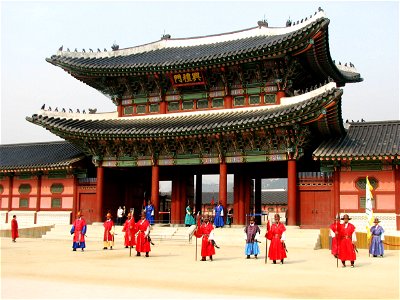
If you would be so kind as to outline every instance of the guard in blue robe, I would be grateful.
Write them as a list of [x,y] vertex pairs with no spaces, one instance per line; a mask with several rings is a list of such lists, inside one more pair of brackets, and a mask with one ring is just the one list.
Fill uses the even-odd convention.
[[150,200],[148,204],[145,208],[146,218],[150,224],[151,225],[155,224],[154,223],[154,207],[151,202]]
[[223,220],[224,213],[224,209],[220,202],[219,202],[217,206],[215,207],[214,212],[215,210],[214,224],[217,228],[225,226],[224,225],[224,218]]
[[384,229],[379,224],[380,222],[378,218],[375,218],[374,223],[375,225],[370,228],[371,236],[371,243],[370,247],[369,252],[374,257],[380,256],[383,257],[384,251],[383,243],[384,237]]

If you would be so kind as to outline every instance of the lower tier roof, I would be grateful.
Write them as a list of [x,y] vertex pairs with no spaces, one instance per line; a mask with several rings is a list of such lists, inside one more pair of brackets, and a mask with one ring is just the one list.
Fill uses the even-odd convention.
[[323,160],[340,160],[377,159],[387,157],[400,159],[400,120],[395,120],[393,121],[361,122],[350,123],[348,131],[346,135],[340,138],[335,138],[328,140],[323,143],[314,151],[313,155],[314,159]]
[[245,130],[255,130],[267,127],[271,128],[307,124],[313,124],[320,133],[328,137],[340,135],[344,132],[341,117],[340,107],[342,90],[331,86],[329,89],[320,89],[309,94],[310,98],[305,95],[301,95],[302,101],[297,102],[287,97],[286,105],[263,106],[191,112],[162,114],[137,117],[106,117],[94,118],[90,115],[61,113],[42,110],[38,113],[26,118],[30,122],[43,127],[55,134],[65,139],[76,138],[81,139],[86,138],[101,139],[124,138],[133,138],[137,139],[186,137],[195,135],[214,134],[229,132],[237,132]]
[[0,145],[0,172],[9,172],[16,171],[14,172],[35,171],[49,169],[49,170],[66,169],[74,163],[84,158],[85,156],[81,149],[69,142],[65,141],[58,142],[36,143]]

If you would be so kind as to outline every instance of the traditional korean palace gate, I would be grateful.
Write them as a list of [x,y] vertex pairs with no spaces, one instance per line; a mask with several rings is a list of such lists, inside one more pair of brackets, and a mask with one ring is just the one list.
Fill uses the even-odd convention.
[[[71,52],[61,49],[47,61],[63,69],[76,78],[110,97],[117,107],[115,113],[70,113],[43,109],[26,119],[75,144],[91,157],[97,169],[97,186],[95,214],[98,221],[102,220],[106,209],[124,201],[125,205],[139,211],[145,198],[152,200],[157,212],[160,210],[159,181],[172,180],[171,219],[176,222],[183,220],[186,204],[194,199],[194,174],[197,179],[197,199],[201,199],[201,174],[219,174],[219,199],[226,208],[227,202],[227,174],[234,174],[234,211],[238,224],[245,224],[245,215],[249,212],[253,178],[258,196],[262,178],[288,177],[288,225],[300,224],[300,219],[320,218],[301,211],[302,194],[307,208],[328,222],[339,205],[339,195],[333,192],[334,180],[325,186],[325,194],[312,194],[298,179],[298,172],[319,171],[319,165],[312,160],[312,153],[322,141],[345,134],[341,113],[342,86],[347,83],[363,81],[353,66],[346,67],[336,64],[330,57],[328,41],[328,20],[321,9],[303,22],[287,22],[286,27],[271,29],[266,21],[260,21],[256,27],[232,33],[189,39],[174,39],[165,34],[161,40],[147,45],[123,49],[113,44],[113,50],[105,52]],[[323,209],[315,207],[319,199],[327,199]],[[261,208],[260,198],[256,196],[256,211]],[[201,201],[196,201],[197,208],[201,208]]]

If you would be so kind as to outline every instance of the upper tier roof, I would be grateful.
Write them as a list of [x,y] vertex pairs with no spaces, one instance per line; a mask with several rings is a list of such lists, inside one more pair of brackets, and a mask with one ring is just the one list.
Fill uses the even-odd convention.
[[330,83],[325,86],[303,95],[281,99],[282,105],[261,106],[245,108],[241,108],[162,114],[141,116],[133,118],[128,117],[118,118],[115,113],[105,114],[73,114],[42,110],[26,119],[31,122],[47,129],[61,137],[69,139],[73,137],[81,139],[85,136],[97,139],[102,138],[163,138],[204,134],[213,134],[246,129],[257,129],[264,126],[275,127],[314,122],[320,133],[329,136],[342,134],[343,130],[340,109],[342,90],[335,87],[335,83]]
[[26,171],[50,169],[66,169],[74,163],[84,158],[85,156],[81,150],[69,142],[63,141],[58,142],[32,143],[0,145],[0,172],[21,171]]
[[347,133],[344,137],[331,139],[321,144],[313,153],[314,159],[326,159],[341,160],[350,159],[354,160],[363,159],[377,159],[387,157],[393,158],[394,157],[400,158],[400,123],[399,119],[394,121],[364,122],[349,123],[350,125]]
[[362,81],[355,68],[350,68],[345,71],[338,69],[331,59],[327,42],[327,29],[329,22],[322,10],[303,22],[288,27],[278,28],[271,28],[263,25],[239,31],[216,35],[181,39],[164,38],[159,41],[135,47],[105,52],[78,52],[60,51],[45,60],[64,69],[75,76],[116,75],[132,75],[132,72],[160,72],[186,70],[192,68],[223,65],[225,63],[241,63],[248,59],[259,59],[278,58],[287,55],[296,55],[310,49],[309,46],[314,44],[314,38],[320,38],[321,33],[325,33],[323,37],[326,41],[322,42],[323,46],[317,45],[314,55],[318,62],[314,67],[321,67],[321,64],[329,64],[324,74],[330,76],[337,82],[341,83]]

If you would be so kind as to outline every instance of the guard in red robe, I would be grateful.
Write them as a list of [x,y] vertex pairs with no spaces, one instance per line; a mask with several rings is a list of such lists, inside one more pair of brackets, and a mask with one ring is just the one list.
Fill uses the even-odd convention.
[[141,216],[141,220],[139,220],[136,224],[137,229],[137,233],[136,246],[137,256],[141,256],[141,252],[145,252],[147,254],[144,256],[149,257],[149,252],[151,251],[149,237],[150,229],[150,225],[149,221],[146,220],[146,216],[145,212],[142,212]]
[[209,218],[210,217],[206,216],[204,217],[204,221],[200,226],[199,224],[196,230],[195,229],[194,235],[198,238],[202,238],[202,244],[201,251],[202,261],[206,261],[206,257],[209,256],[211,261],[213,260],[213,257],[211,257],[215,254],[214,241],[214,226],[209,222]]
[[16,215],[13,215],[13,219],[11,221],[11,232],[12,242],[16,242],[16,238],[20,237],[19,236],[18,229],[18,223],[16,219]]
[[346,214],[341,218],[344,222],[339,228],[339,247],[338,251],[339,255],[339,258],[342,262],[342,266],[346,268],[345,261],[348,260],[351,262],[351,267],[354,268],[354,262],[356,259],[356,248],[355,244],[357,240],[355,230],[355,226],[348,221],[352,219]]
[[330,235],[332,239],[331,242],[331,252],[334,257],[337,258],[338,252],[338,237],[340,225],[340,217],[338,214],[335,218],[335,222],[330,225]]
[[126,220],[122,230],[122,232],[125,232],[124,238],[124,242],[125,248],[133,247],[136,245],[135,236],[135,235],[137,231],[137,227],[134,218],[133,218],[131,213],[128,213],[127,220]]
[[77,218],[74,222],[72,227],[70,233],[74,235],[73,238],[73,251],[76,251],[77,248],[81,248],[82,252],[86,246],[85,243],[85,236],[87,228],[86,222],[83,218],[83,214],[80,212],[77,213]]
[[103,237],[104,245],[103,250],[109,249],[108,248],[109,246],[111,251],[114,244],[114,223],[112,219],[111,213],[107,213],[106,218],[107,218],[105,222],[103,223],[104,229],[104,239]]
[[284,260],[287,256],[286,257],[285,242],[286,238],[285,233],[286,229],[284,225],[280,221],[280,215],[275,213],[274,219],[275,223],[271,225],[267,222],[267,232],[265,237],[271,241],[269,249],[268,254],[269,259],[273,261],[275,265],[278,259],[282,262],[280,263],[283,264]]

